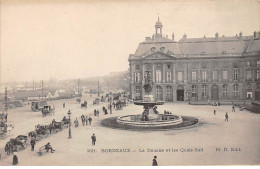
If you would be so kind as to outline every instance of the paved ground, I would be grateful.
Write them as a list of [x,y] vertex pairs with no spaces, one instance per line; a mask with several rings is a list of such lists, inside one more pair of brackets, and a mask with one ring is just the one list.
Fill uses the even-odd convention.
[[[0,140],[0,147],[2,150],[5,144],[11,137],[15,137],[20,134],[25,134],[33,130],[36,124],[49,124],[54,117],[58,122],[67,112],[70,107],[72,114],[72,119],[79,118],[82,113],[93,116],[93,109],[98,108],[101,114],[100,117],[93,117],[93,126],[83,126],[76,128],[72,127],[72,139],[68,139],[68,128],[37,143],[35,150],[37,150],[49,141],[57,151],[54,153],[47,153],[40,157],[36,152],[31,152],[29,145],[25,150],[18,152],[19,160],[19,165],[146,165],[150,166],[154,155],[157,155],[159,165],[214,165],[219,164],[223,165],[234,164],[260,164],[260,124],[260,115],[251,113],[247,111],[241,111],[231,112],[231,106],[222,106],[218,107],[208,106],[194,106],[181,103],[167,103],[162,106],[158,106],[159,113],[165,110],[171,111],[173,114],[197,117],[201,123],[198,127],[180,130],[162,131],[132,131],[113,129],[102,127],[100,123],[102,119],[109,117],[130,114],[138,114],[142,112],[142,107],[131,104],[122,110],[118,111],[113,111],[113,114],[104,115],[101,110],[102,106],[107,105],[107,103],[96,106],[90,106],[86,109],[80,109],[80,105],[73,100],[66,100],[66,109],[61,108],[64,100],[51,102],[51,104],[55,104],[56,110],[55,115],[42,118],[40,112],[31,112],[29,106],[9,111],[9,120],[15,122],[15,128],[11,136],[4,140]],[[0,165],[12,165],[12,156],[1,160]],[[92,146],[90,137],[94,132],[97,136],[96,146]],[[225,112],[229,112],[229,122],[224,121]],[[117,149],[116,151],[131,151],[129,152],[108,152],[110,149]],[[213,108],[217,109],[217,114],[213,115]],[[86,99],[90,102],[94,97]],[[164,151],[162,152],[150,152],[152,151]],[[220,147],[220,151],[215,150]]]

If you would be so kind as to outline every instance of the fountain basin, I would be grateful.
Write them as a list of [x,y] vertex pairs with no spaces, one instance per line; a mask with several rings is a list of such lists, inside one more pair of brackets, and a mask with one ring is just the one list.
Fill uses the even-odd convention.
[[145,101],[141,100],[139,101],[134,101],[135,106],[136,105],[140,105],[144,106],[149,105],[152,107],[155,105],[162,105],[166,102],[164,101]]
[[149,121],[142,121],[141,119],[141,115],[133,115],[121,116],[117,118],[116,122],[120,124],[128,125],[128,126],[145,127],[143,128],[150,127],[159,127],[172,126],[180,124],[184,121],[182,119],[180,116],[172,115],[158,114],[158,118],[154,119],[149,119]]

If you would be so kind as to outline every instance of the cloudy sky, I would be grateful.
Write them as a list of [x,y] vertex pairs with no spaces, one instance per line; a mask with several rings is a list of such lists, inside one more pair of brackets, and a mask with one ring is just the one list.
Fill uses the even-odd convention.
[[3,0],[1,3],[1,40],[0,49],[1,63],[0,82],[13,81],[47,80],[53,77],[58,79],[77,78],[105,75],[111,72],[123,71],[127,70],[129,66],[128,59],[129,54],[135,53],[138,43],[142,42],[146,36],[151,36],[154,32],[154,27],[158,14],[163,24],[163,34],[171,35],[173,31],[177,40],[179,40],[185,32],[190,37],[203,37],[204,33],[208,37],[213,36],[217,31],[221,35],[230,36],[234,36],[242,31],[244,35],[252,35],[254,31],[260,31],[260,2],[257,0],[220,1],[215,0],[191,1],[184,0],[168,1],[144,1],[140,2],[136,1],[111,1],[107,2],[103,1],[65,1],[57,0],[51,1],[43,0],[39,2],[31,1],[27,1]]

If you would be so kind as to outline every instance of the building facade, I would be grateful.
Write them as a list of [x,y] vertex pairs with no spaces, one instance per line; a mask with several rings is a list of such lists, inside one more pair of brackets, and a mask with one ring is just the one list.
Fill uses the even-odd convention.
[[175,41],[173,33],[171,38],[162,34],[163,26],[158,17],[155,27],[155,34],[151,37],[146,37],[144,42],[139,44],[135,54],[130,54],[129,58],[130,72],[130,97],[136,100],[143,99],[144,93],[143,85],[146,70],[152,71],[152,76],[154,83],[153,94],[156,100],[175,101],[191,101],[226,100],[230,101],[245,100],[260,100],[260,32],[256,32],[251,36],[243,36],[241,32],[237,35],[233,37],[220,36],[216,32],[215,37],[189,38],[184,34],[182,39]]

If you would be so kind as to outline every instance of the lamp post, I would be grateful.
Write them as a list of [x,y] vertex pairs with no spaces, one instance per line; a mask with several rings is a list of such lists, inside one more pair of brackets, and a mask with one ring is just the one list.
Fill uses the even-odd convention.
[[110,107],[109,105],[110,109],[110,114],[112,114],[112,98],[110,101]]
[[70,114],[71,116],[70,108],[68,112],[69,113],[67,113],[69,117],[69,134],[68,139],[72,138],[71,131],[71,121]]

